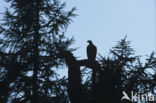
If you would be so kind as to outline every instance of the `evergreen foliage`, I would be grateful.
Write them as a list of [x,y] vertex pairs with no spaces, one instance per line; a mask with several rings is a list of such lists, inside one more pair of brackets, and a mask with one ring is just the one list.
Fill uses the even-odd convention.
[[62,58],[58,55],[58,51],[55,46],[53,42],[57,42],[58,45],[63,45],[64,49],[68,49],[68,48],[73,41],[72,39],[69,39],[64,36],[64,33],[67,28],[68,24],[73,20],[70,19],[76,15],[74,13],[75,9],[74,7],[71,11],[64,11],[65,4],[58,0],[6,0],[10,5],[10,7],[6,9],[3,19],[0,26],[1,38],[0,46],[1,56],[0,54],[1,60],[1,75],[0,86],[1,90],[0,95],[0,103],[6,103],[8,100],[8,103],[47,103],[51,102],[55,103],[62,102],[68,102],[68,99],[64,97],[67,96],[66,88],[65,86],[67,82],[65,78],[58,78],[58,74],[54,70],[54,68],[58,68],[63,62]]
[[[156,59],[154,51],[143,63],[141,56],[136,56],[134,50],[130,47],[130,42],[126,40],[126,37],[120,41],[119,41],[117,45],[110,50],[110,55],[107,57],[101,56],[95,61],[81,60],[77,60],[73,55],[72,51],[76,50],[68,47],[73,43],[73,39],[66,38],[64,33],[72,20],[71,18],[75,16],[74,12],[75,8],[69,11],[64,11],[65,4],[58,0],[5,0],[10,4],[10,8],[7,8],[2,21],[0,25],[0,67],[0,103],[71,103],[119,103],[123,102],[129,103],[129,101],[121,101],[122,91],[126,91],[129,95],[133,91],[143,93],[151,93],[156,94]],[[68,67],[68,79],[65,77],[60,78],[58,73],[56,72],[65,62]],[[93,73],[88,71],[89,68],[97,71],[93,80],[91,75]],[[85,68],[80,70],[80,66],[85,66]]]

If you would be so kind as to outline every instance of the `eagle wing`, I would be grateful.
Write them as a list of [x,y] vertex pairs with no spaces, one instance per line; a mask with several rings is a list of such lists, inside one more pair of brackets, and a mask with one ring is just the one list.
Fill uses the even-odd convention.
[[92,45],[88,45],[87,48],[87,55],[89,60],[95,60],[97,52],[97,50],[96,46]]
[[93,56],[94,61],[96,58],[97,53],[97,49],[96,46],[93,45],[93,50],[92,48]]

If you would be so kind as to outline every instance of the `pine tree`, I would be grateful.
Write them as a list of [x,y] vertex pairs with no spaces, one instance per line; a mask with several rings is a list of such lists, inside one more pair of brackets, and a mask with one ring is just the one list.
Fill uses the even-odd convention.
[[[74,57],[72,53],[63,51],[60,48],[60,52],[62,52],[63,56],[66,60],[68,67],[69,71],[70,71],[68,75],[69,75],[68,82],[70,86],[69,93],[71,97],[70,96],[71,103],[124,103],[137,103],[137,101],[121,100],[123,96],[123,92],[124,90],[131,99],[131,92],[138,93],[148,94],[151,93],[154,95],[156,94],[155,90],[156,86],[156,58],[154,53],[150,53],[152,54],[143,62],[140,60],[143,59],[139,56],[136,56],[134,51],[131,47],[129,41],[126,41],[126,36],[125,38],[118,42],[118,44],[110,50],[110,54],[107,58],[102,56],[100,56],[98,60],[90,62],[88,59],[78,60],[77,61]],[[86,76],[88,75],[87,79],[82,79],[83,82],[79,82],[78,78]],[[93,82],[93,69],[98,71],[97,72],[94,76],[95,76],[94,80]],[[85,66],[85,69],[82,69],[79,74],[79,71],[81,66]],[[150,101],[139,101],[142,103],[150,103]],[[91,68],[92,72],[89,72],[85,70]],[[82,94],[79,97],[78,94]],[[78,81],[75,83],[76,79]],[[79,89],[74,89],[77,88]]]
[[1,77],[0,84],[2,92],[0,94],[0,102],[3,103],[9,102],[14,103],[47,103],[51,102],[56,103],[63,101],[64,102],[68,102],[66,89],[66,85],[67,81],[66,78],[59,79],[57,74],[54,69],[59,67],[63,62],[62,58],[58,55],[58,51],[55,46],[54,42],[63,47],[66,51],[70,45],[73,41],[73,39],[67,39],[64,35],[64,33],[67,28],[68,24],[73,20],[70,19],[76,15],[72,13],[75,11],[75,7],[70,11],[64,11],[65,3],[63,3],[58,0],[5,0],[10,4],[10,8],[6,9],[3,20],[0,26],[0,32],[2,36],[0,44],[1,58]]
[[[135,52],[132,47],[131,49],[130,42],[131,41],[127,41],[125,36],[125,38],[118,42],[118,44],[110,50],[110,56],[106,58],[101,56],[98,61],[101,66],[101,70],[99,72],[97,76],[96,93],[97,93],[95,98],[97,102],[117,103],[128,103],[131,101],[124,101],[126,100],[121,101],[121,99],[123,96],[123,91],[125,91],[130,97],[132,91],[136,93],[142,93],[146,94],[151,93],[155,95],[156,94],[155,90],[156,84],[155,78],[156,74],[156,59],[155,54],[153,51],[150,56],[148,56],[146,60],[143,62],[141,57],[135,55]],[[146,101],[146,103],[151,103],[148,101]],[[141,101],[142,103],[145,101]]]

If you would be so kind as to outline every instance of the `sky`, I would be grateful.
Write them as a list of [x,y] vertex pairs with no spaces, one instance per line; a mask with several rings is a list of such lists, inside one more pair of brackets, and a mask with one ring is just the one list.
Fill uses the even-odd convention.
[[120,40],[123,38],[127,35],[127,40],[131,40],[131,45],[135,50],[137,55],[144,55],[142,56],[148,55],[154,50],[156,50],[156,31],[155,2],[154,0],[65,0],[68,8],[76,7],[78,11],[74,12],[79,15],[75,18],[73,18],[73,23],[70,24],[66,34],[70,37],[73,35],[76,41],[73,47],[79,47],[79,48],[75,53],[74,51],[74,55],[82,59],[87,58],[86,53],[86,46],[88,45],[87,40],[92,40],[95,45],[96,45],[98,49],[98,53],[103,54],[101,55],[107,56],[109,52],[110,49],[118,43],[116,42]]
[[[69,26],[66,33],[67,36],[70,37],[74,36],[75,40],[75,44],[71,46],[75,48],[78,47],[80,48],[78,50],[74,52],[74,55],[82,59],[87,57],[86,54],[86,46],[88,45],[87,40],[92,40],[95,45],[97,46],[98,52],[99,53],[105,56],[107,56],[109,52],[110,49],[118,43],[116,42],[120,40],[123,38],[127,35],[127,39],[131,41],[131,46],[136,50],[136,54],[141,55],[145,55],[149,54],[154,50],[156,50],[156,6],[155,8],[156,3],[155,0],[64,0],[68,9],[71,9],[72,7],[76,7],[77,9],[75,13],[79,16],[73,18],[73,21]],[[4,0],[1,0],[0,7],[0,14],[4,11],[7,4]],[[1,19],[1,14],[0,17]]]
[[[87,58],[86,53],[86,46],[88,45],[87,40],[92,40],[95,46],[96,44],[98,52],[102,55],[107,57],[110,49],[116,45],[118,41],[125,37],[127,35],[127,39],[131,41],[131,45],[135,50],[137,55],[144,55],[142,56],[149,55],[152,51],[156,50],[156,4],[155,0],[63,0],[66,2],[67,8],[67,9],[71,9],[72,7],[76,7],[77,9],[75,13],[79,16],[73,18],[73,21],[69,26],[66,33],[67,37],[72,37],[73,35],[75,39],[75,43],[71,46],[75,48],[80,47],[74,53],[75,56],[79,59],[83,59]],[[1,0],[0,7],[0,13],[4,11],[4,7],[8,6],[7,5],[4,1],[5,0]],[[1,19],[1,14],[0,17]]]

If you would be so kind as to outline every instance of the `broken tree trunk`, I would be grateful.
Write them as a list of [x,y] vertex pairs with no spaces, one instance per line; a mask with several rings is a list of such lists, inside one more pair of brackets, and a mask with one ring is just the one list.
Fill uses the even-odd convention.
[[75,58],[72,54],[73,53],[67,52],[66,52],[64,56],[65,58],[66,63],[68,66],[68,93],[71,103],[82,103],[81,90],[81,76],[80,67],[77,62]]
[[61,56],[65,59],[66,63],[68,66],[68,93],[70,100],[71,103],[88,103],[88,102],[87,98],[86,98],[82,96],[81,79],[81,75],[80,66],[84,66],[92,69],[93,70],[92,73],[92,86],[93,84],[92,89],[93,93],[92,93],[94,97],[94,93],[96,74],[98,69],[100,69],[100,66],[98,62],[96,61],[89,61],[88,59],[82,60],[76,60],[76,59],[70,51],[62,50],[64,49],[60,48],[55,42],[56,47],[60,52],[60,56]]
[[97,70],[100,69],[100,64],[96,61],[89,61],[88,59],[82,60],[76,60],[76,59],[71,52],[63,52],[66,63],[68,66],[68,92],[71,103],[81,103],[85,101],[86,103],[87,99],[88,98],[84,98],[82,95],[81,82],[81,75],[80,66],[84,66],[88,68],[92,69],[92,94],[93,98],[92,102],[95,102],[96,99],[94,98],[96,94],[95,93],[96,76]]

